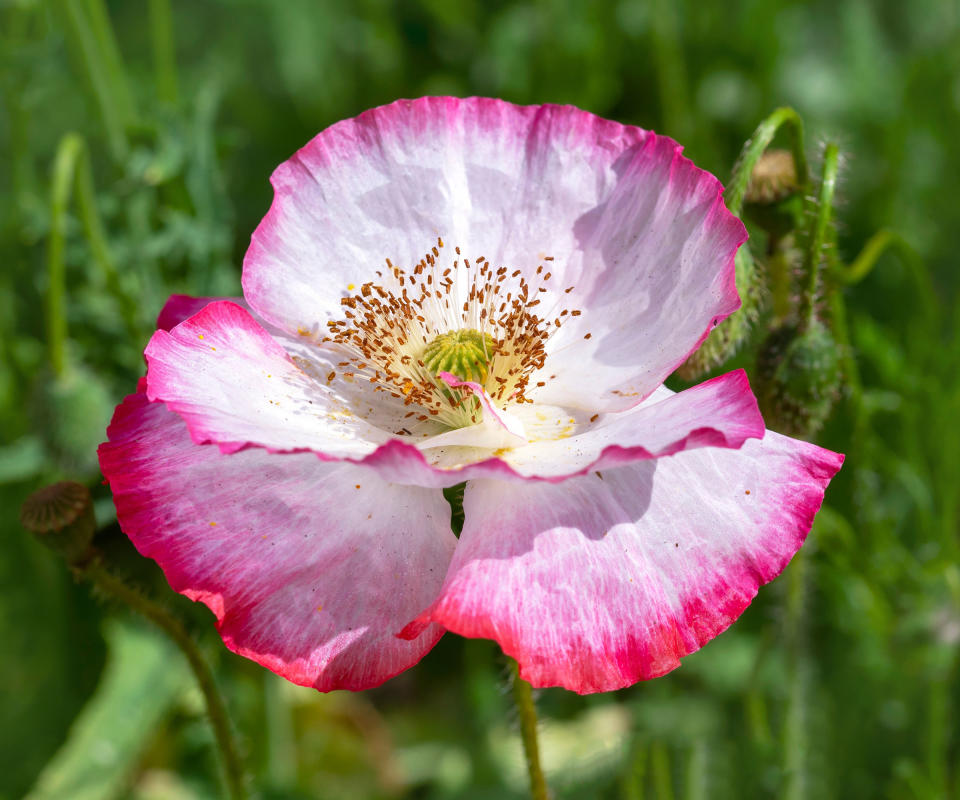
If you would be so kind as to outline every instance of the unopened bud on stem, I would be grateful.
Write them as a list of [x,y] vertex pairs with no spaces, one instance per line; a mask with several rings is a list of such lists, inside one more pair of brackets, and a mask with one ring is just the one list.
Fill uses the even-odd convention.
[[756,377],[753,383],[761,411],[769,427],[787,435],[808,438],[818,432],[828,418],[838,397],[841,379],[841,360],[838,344],[826,326],[817,319],[802,327],[792,323],[785,324],[772,332],[761,347],[758,357]]
[[47,546],[59,553],[71,564],[82,560],[91,553],[91,544],[96,528],[94,512],[90,493],[86,486],[75,482],[65,481],[45,487],[31,494],[22,505],[20,516],[21,524]]

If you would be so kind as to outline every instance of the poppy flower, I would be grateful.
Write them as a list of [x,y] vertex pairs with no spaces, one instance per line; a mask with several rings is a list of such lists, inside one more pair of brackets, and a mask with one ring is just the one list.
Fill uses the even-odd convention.
[[[371,688],[414,664],[447,632],[496,640],[534,686],[561,686],[582,693],[615,689],[664,674],[730,624],[799,549],[843,456],[767,431],[742,370],[673,394],[662,383],[738,304],[733,261],[746,230],[724,207],[720,182],[685,159],[675,141],[566,106],[516,106],[493,99],[422,98],[377,108],[326,129],[273,173],[274,203],[253,235],[243,266],[243,300],[172,297],[146,350],[147,378],[118,408],[99,456],[124,530],[143,554],[158,561],[174,589],[211,607],[226,646],[297,683],[325,690]],[[464,483],[462,533],[456,537],[442,489]]]

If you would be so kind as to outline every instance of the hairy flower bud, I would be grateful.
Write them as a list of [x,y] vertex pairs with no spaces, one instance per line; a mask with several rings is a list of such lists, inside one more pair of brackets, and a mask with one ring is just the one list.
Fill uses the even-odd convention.
[[71,366],[60,376],[45,376],[40,382],[33,412],[46,445],[59,468],[69,474],[82,474],[92,472],[96,465],[96,452],[104,425],[110,420],[112,400],[108,390],[96,375],[79,366]]
[[59,553],[70,563],[80,561],[89,553],[96,526],[91,496],[87,486],[71,481],[66,481],[47,486],[31,494],[23,503],[20,514],[21,524],[47,546]]
[[785,150],[767,150],[760,159],[754,168],[744,196],[744,215],[775,239],[779,239],[801,226],[803,210],[803,197],[797,178],[795,165],[792,154]]
[[841,371],[838,345],[824,324],[815,320],[803,330],[793,323],[785,324],[772,332],[761,347],[758,357],[756,378],[753,382],[760,408],[768,425],[779,432],[792,436],[809,437],[819,431],[829,416],[839,394]]
[[745,194],[745,202],[769,205],[796,193],[797,188],[797,174],[792,154],[788,150],[770,149],[765,152],[754,167]]

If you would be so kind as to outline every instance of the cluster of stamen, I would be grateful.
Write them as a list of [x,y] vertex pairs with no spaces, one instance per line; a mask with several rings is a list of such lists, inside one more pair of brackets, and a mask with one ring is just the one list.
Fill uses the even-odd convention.
[[[421,423],[432,419],[452,429],[479,422],[480,406],[467,388],[452,389],[438,374],[438,365],[468,363],[474,366],[455,377],[478,382],[497,404],[531,402],[526,396],[532,376],[545,365],[547,342],[568,317],[578,316],[581,311],[561,309],[557,301],[548,314],[542,311],[548,283],[552,278],[549,255],[543,258],[530,283],[519,270],[495,265],[482,256],[469,260],[455,247],[456,256],[448,267],[441,264],[442,238],[435,245],[410,271],[385,260],[385,269],[376,271],[377,280],[362,284],[357,292],[341,298],[345,318],[327,323],[328,332],[322,341],[342,346],[346,355],[337,367],[348,380],[366,380],[412,409],[405,416]],[[447,348],[455,345],[468,347],[469,363]],[[336,369],[326,376],[328,384],[338,378]]]

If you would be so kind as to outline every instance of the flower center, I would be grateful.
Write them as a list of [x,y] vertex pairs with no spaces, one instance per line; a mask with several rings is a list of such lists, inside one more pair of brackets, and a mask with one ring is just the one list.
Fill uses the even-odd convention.
[[[468,387],[451,387],[437,375],[446,371],[463,380],[479,384],[496,404],[533,402],[525,396],[532,378],[545,365],[547,342],[568,317],[580,315],[580,311],[560,308],[560,301],[573,287],[552,294],[548,290],[551,256],[524,277],[523,270],[494,265],[482,256],[470,261],[456,246],[453,261],[441,262],[442,238],[412,269],[404,269],[385,258],[386,269],[375,270],[376,278],[341,298],[345,318],[327,322],[328,335],[321,339],[344,352],[344,357],[326,377],[327,384],[344,379],[353,382],[364,379],[408,410],[400,414],[404,422],[397,435],[429,436],[445,429],[465,427],[479,422],[483,411]],[[545,386],[545,380],[536,380],[535,386]]]
[[422,356],[426,368],[434,375],[444,372],[448,372],[463,380],[472,381],[484,386],[488,376],[488,365],[494,354],[494,342],[490,333],[482,333],[475,329],[462,329],[439,335],[428,344]]

